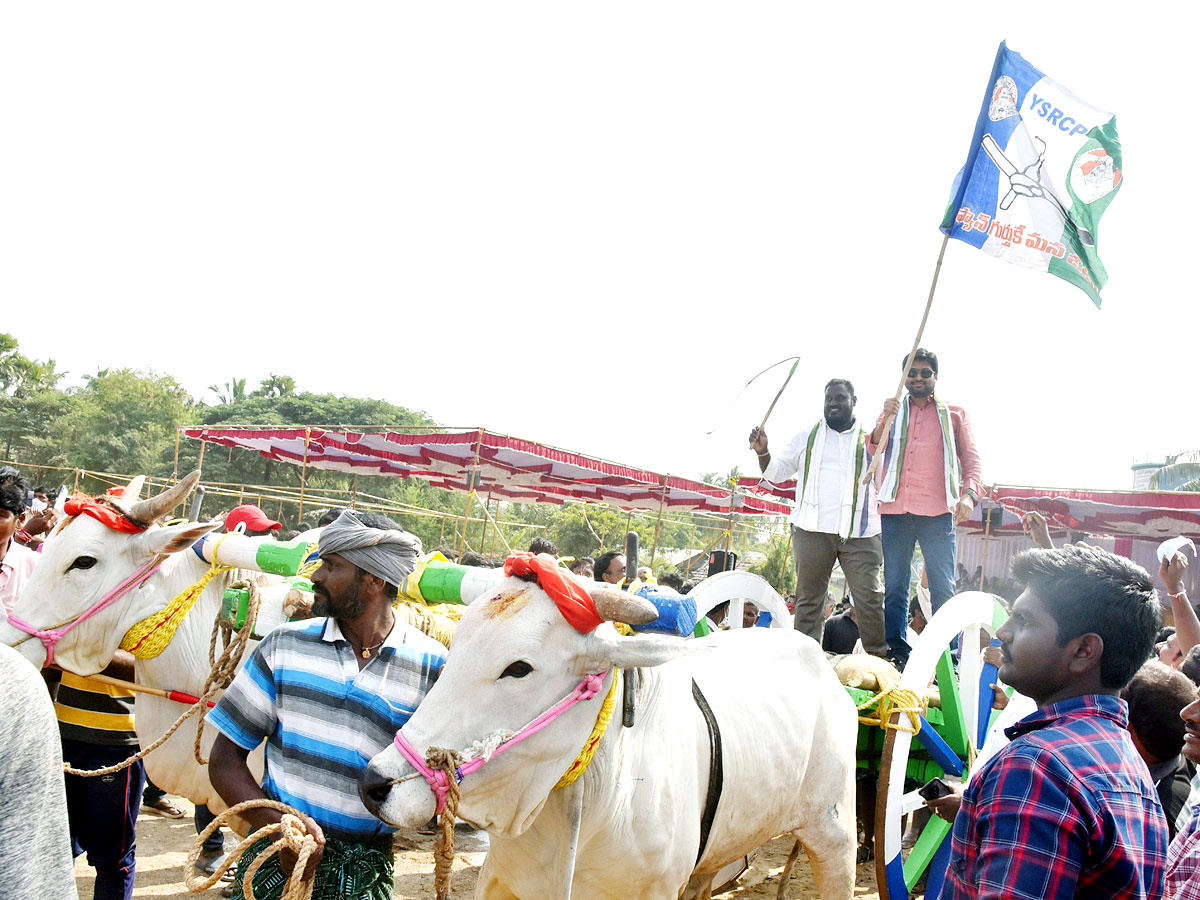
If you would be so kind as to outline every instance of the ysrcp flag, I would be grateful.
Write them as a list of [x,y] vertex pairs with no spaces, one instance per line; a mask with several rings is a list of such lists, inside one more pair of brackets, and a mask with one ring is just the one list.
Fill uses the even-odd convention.
[[1122,159],[1114,115],[1086,103],[1001,42],[966,164],[955,180],[951,200],[941,225],[942,231],[1007,262],[1049,272],[1082,288],[1099,308],[1100,292],[1108,277],[1097,253],[1097,225],[1122,182]]

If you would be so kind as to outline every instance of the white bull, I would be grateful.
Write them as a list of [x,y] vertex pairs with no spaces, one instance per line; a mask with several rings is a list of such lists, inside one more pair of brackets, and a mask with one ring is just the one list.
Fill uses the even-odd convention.
[[[220,521],[149,527],[136,535],[117,531],[88,516],[80,515],[63,520],[45,545],[38,565],[12,612],[36,629],[49,629],[74,620],[159,553],[168,556],[163,565],[140,586],[110,606],[67,631],[54,648],[54,663],[83,676],[104,669],[131,625],[166,607],[169,601],[204,575],[209,566],[188,549],[202,536],[220,526]],[[136,661],[138,683],[199,695],[210,672],[207,655],[210,634],[229,575],[213,579],[176,630],[174,638],[158,657]],[[148,776],[164,790],[219,809],[225,808],[208,780],[207,768],[197,764],[193,756],[194,718],[144,760]],[[170,700],[139,692],[135,702],[135,724],[140,745],[147,746],[164,733],[187,707]],[[200,477],[198,471],[158,496],[137,501],[143,478],[133,479],[122,504],[136,521],[153,522],[175,507]],[[12,645],[40,669],[47,656],[42,642],[6,622],[0,625],[0,642]],[[206,726],[205,751],[215,734]]]
[[[806,849],[823,899],[851,899],[855,872],[854,766],[857,722],[854,706],[816,643],[795,631],[755,628],[692,641],[646,636],[621,637],[608,622],[586,636],[572,629],[540,586],[509,578],[497,591],[467,607],[441,678],[401,732],[420,756],[432,746],[468,752],[474,742],[517,731],[566,695],[589,673],[606,673],[601,695],[576,705],[538,733],[495,756],[463,780],[457,815],[486,829],[491,839],[475,896],[487,900],[560,900],[566,893],[561,874],[569,864],[573,790],[553,789],[588,737],[616,669],[637,669],[636,717],[633,727],[622,727],[620,703],[582,780],[582,813],[571,895],[576,900],[674,900],[682,896],[707,896],[714,874],[723,866],[784,833],[793,833]],[[428,821],[435,810],[434,793],[393,744],[373,759],[361,781],[365,803],[386,823],[409,827]],[[697,863],[712,755],[708,726],[693,696],[693,679],[716,715],[723,759],[723,784],[709,838]]]

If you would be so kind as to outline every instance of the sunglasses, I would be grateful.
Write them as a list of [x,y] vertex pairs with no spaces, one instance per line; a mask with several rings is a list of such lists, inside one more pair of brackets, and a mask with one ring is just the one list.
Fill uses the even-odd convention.
[[933,369],[928,368],[921,369],[909,369],[908,374],[908,378],[929,378],[935,374]]

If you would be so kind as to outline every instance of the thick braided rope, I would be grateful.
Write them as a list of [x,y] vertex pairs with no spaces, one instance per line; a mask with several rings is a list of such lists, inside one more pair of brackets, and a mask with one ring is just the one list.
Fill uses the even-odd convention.
[[451,900],[450,875],[454,857],[454,826],[460,798],[460,794],[456,772],[463,760],[458,751],[432,747],[427,752],[426,763],[432,769],[440,769],[446,773],[449,788],[445,803],[445,808],[439,819],[441,833],[434,850],[435,868],[435,900]]
[[[921,717],[925,711],[920,696],[914,691],[894,686],[886,689],[858,705],[857,709],[861,711],[878,703],[874,716],[859,715],[859,722],[868,725],[878,725],[881,729],[905,731],[915,735],[921,730]],[[890,721],[893,714],[902,714],[908,717],[908,724],[899,718],[895,724]]]
[[[300,813],[288,805],[267,799],[253,799],[238,804],[222,812],[196,837],[185,863],[185,881],[189,892],[198,893],[213,888],[237,861],[245,850],[256,842],[273,834],[280,834],[279,838],[254,859],[243,876],[242,884],[246,900],[255,900],[252,884],[253,878],[262,864],[286,847],[294,851],[298,858],[280,900],[310,900],[316,877],[305,879],[304,874],[310,857],[317,847],[315,838],[308,834]],[[275,809],[283,814],[281,821],[264,827],[248,835],[226,857],[213,875],[201,876],[195,866],[205,839],[234,816],[250,808],[264,808]]]
[[[250,596],[247,619],[230,644],[229,635],[232,629],[222,623],[218,614],[210,639],[209,657],[212,670],[196,703],[189,706],[161,737],[129,758],[118,764],[94,770],[76,769],[64,763],[64,771],[69,774],[85,777],[95,777],[114,773],[122,770],[142,759],[166,742],[182,725],[192,715],[207,708],[207,702],[226,688],[232,681],[243,653],[251,635],[254,620],[260,600],[257,586],[249,582],[240,582],[248,587]],[[197,731],[194,747],[194,754],[201,766],[207,764],[207,760],[202,759],[200,747],[203,730],[203,715],[197,720]],[[219,660],[214,660],[217,633],[226,631],[226,646]]]
[[204,697],[199,703],[191,705],[160,738],[134,755],[117,764],[94,770],[87,770],[75,769],[68,763],[64,763],[64,771],[68,774],[84,777],[95,777],[114,773],[125,769],[143,758],[166,742],[183,724],[186,720],[199,710],[203,709]]
[[201,579],[181,592],[163,609],[135,623],[125,634],[119,646],[140,659],[155,658],[163,651],[173,638],[176,630],[213,578],[224,572],[230,571],[231,567],[219,566],[214,563]]
[[[232,588],[245,588],[248,594],[247,613],[242,627],[236,632],[218,615],[210,636],[209,652],[210,672],[201,694],[201,703],[222,692],[232,683],[252,635],[261,601],[260,591],[254,578],[233,583]],[[202,755],[203,717],[199,720],[194,745],[194,757],[200,765],[208,765],[208,760]],[[224,647],[220,655],[215,654],[218,632],[222,637]]]

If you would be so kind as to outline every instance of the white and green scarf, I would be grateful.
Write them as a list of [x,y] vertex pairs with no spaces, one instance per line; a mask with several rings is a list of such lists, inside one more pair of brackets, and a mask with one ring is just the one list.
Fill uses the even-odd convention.
[[[879,502],[886,503],[895,501],[899,487],[899,477],[903,468],[907,441],[911,398],[907,398],[893,422],[888,444],[882,463],[883,475],[879,490]],[[954,429],[948,408],[934,396],[934,402],[942,432],[944,457],[943,469],[947,506],[953,508],[958,501],[961,472],[954,435]]]
[[[853,464],[846,466],[846,477],[843,481],[839,535],[845,538],[862,537],[869,525],[872,484],[862,485],[862,477],[871,460],[871,455],[866,451],[864,430],[860,425],[857,429],[857,438],[853,451]],[[802,474],[796,493],[798,503],[796,526],[804,530],[816,531],[819,517],[818,486],[820,465],[829,428],[826,420],[822,419],[810,431],[802,462]],[[810,476],[811,463],[815,459],[817,463],[816,471]]]

